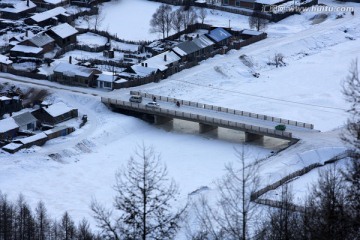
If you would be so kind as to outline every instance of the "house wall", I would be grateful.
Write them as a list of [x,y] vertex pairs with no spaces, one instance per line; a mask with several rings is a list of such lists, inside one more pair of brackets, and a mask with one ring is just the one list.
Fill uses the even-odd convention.
[[15,128],[15,129],[10,130],[6,132],[0,132],[0,140],[12,139],[17,136],[17,132],[19,131],[19,128]]
[[93,85],[95,81],[95,77],[94,74],[92,74],[88,77],[74,76],[68,77],[70,76],[65,76],[61,73],[57,72],[54,72],[52,79],[52,80],[62,84],[68,85],[79,86],[87,87]]

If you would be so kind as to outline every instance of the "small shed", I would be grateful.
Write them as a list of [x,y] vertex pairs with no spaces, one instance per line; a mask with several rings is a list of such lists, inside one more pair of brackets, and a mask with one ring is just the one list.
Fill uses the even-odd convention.
[[23,144],[21,143],[12,143],[14,142],[10,143],[2,147],[3,150],[12,154],[18,151],[23,148]]
[[13,118],[18,126],[19,126],[19,131],[35,131],[38,127],[38,120],[29,112],[26,112],[13,116]]
[[22,45],[16,45],[11,49],[10,50],[10,56],[15,57],[31,57],[42,58],[44,54],[43,53],[43,49],[39,47],[28,46]]
[[17,136],[17,134],[19,130],[19,126],[18,126],[13,118],[6,118],[2,120],[0,120],[0,140],[3,140],[12,139]]
[[7,113],[11,113],[13,112],[20,111],[22,108],[22,100],[18,97],[15,96],[13,97],[0,96],[0,116],[2,116]]
[[46,108],[43,107],[36,110],[31,113],[40,121],[45,124],[47,124],[54,125],[68,120],[72,118],[78,117],[78,110],[74,108],[68,106],[64,103],[62,102],[58,102],[60,103],[53,104]]
[[197,59],[195,58],[201,54],[201,49],[197,44],[192,41],[185,41],[187,42],[183,42],[177,45],[173,48],[172,49],[177,55],[181,57],[182,60],[191,60]]
[[38,34],[19,43],[17,44],[20,45],[35,47],[42,48],[42,52],[44,53],[49,52],[53,50],[55,46],[55,42],[53,38],[52,38],[44,32]]
[[263,32],[257,31],[255,30],[245,29],[241,31],[240,36],[241,38],[245,40],[256,36],[259,36],[265,33]]
[[97,87],[100,88],[111,90],[113,89],[114,81],[118,78],[112,74],[111,75],[105,74],[101,73],[103,74],[98,74],[97,83]]
[[65,136],[75,131],[75,128],[73,127],[63,126],[59,126],[52,129],[50,129],[44,132],[48,137],[48,140],[63,136]]
[[8,69],[12,68],[12,63],[13,63],[10,59],[9,61],[9,57],[5,56],[0,54],[0,71],[3,72],[7,72],[8,70]]
[[38,13],[26,19],[25,20],[24,22],[29,25],[37,25],[43,27],[50,25],[57,25],[59,21],[60,22],[62,23],[69,22],[72,20],[70,15],[67,13],[65,8],[61,7],[58,7],[51,9],[44,12]]
[[48,139],[46,134],[42,132],[32,136],[19,139],[15,140],[11,143],[7,145],[5,145],[2,149],[11,153],[13,153],[20,150],[20,149],[27,148],[28,148],[35,145],[37,146],[41,146],[45,144]]

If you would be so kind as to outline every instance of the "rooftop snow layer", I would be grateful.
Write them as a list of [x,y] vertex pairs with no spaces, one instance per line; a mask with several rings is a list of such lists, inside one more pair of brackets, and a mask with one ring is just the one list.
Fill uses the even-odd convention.
[[193,40],[192,41],[201,48],[206,48],[206,47],[214,45],[214,42],[204,35],[202,35],[198,38],[196,38]]
[[69,112],[75,108],[68,107],[65,103],[61,102],[58,102],[58,103],[51,105],[47,108],[43,108],[46,112],[50,114],[51,116],[56,117],[66,113]]
[[56,72],[60,72],[67,76],[78,76],[89,77],[92,73],[95,70],[81,66],[71,64],[62,62],[63,63],[60,63],[55,67],[53,71]]
[[30,18],[37,22],[41,22],[43,21],[62,14],[65,15],[67,15],[66,11],[67,10],[62,7],[56,7],[56,8],[40,13],[38,13]]
[[19,13],[28,9],[30,9],[36,7],[36,6],[33,2],[29,1],[29,6],[27,6],[27,1],[20,1],[15,4],[14,4],[12,8],[11,7],[7,7],[3,9],[0,9],[1,12],[8,12],[15,13]]
[[18,126],[13,118],[6,118],[2,120],[0,120],[0,133],[4,133],[11,130],[18,128],[20,126]]
[[16,45],[10,50],[13,51],[27,53],[35,53],[35,54],[39,53],[44,49],[37,47],[28,46],[22,45]]
[[[180,60],[180,57],[173,52],[172,51],[168,51],[166,52],[165,52],[150,58],[143,62],[148,64],[148,67],[152,68],[156,68],[162,71],[166,70],[168,68],[167,65],[176,62]],[[165,59],[166,57],[166,61]]]
[[43,132],[39,133],[29,137],[18,139],[15,141],[13,142],[18,143],[19,143],[19,142],[23,144],[31,143],[39,140],[46,139],[47,137],[48,136],[44,133]]
[[10,61],[8,57],[1,54],[0,55],[0,63],[6,64],[10,64],[12,63],[11,59]]
[[78,33],[78,31],[73,27],[67,23],[62,23],[64,24],[61,24],[51,28],[50,30],[56,34],[57,35],[64,39],[70,36]]

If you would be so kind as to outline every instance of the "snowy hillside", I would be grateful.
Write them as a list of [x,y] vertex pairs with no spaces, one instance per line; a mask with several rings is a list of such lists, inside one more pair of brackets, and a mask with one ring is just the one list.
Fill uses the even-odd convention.
[[[112,112],[100,102],[100,96],[113,97],[129,94],[129,90],[137,90],[146,92],[285,118],[314,124],[316,129],[321,131],[305,137],[295,145],[273,157],[267,158],[273,152],[287,146],[287,141],[265,138],[264,143],[245,144],[247,162],[263,158],[261,175],[265,184],[277,180],[287,174],[315,162],[322,162],[344,150],[339,134],[347,116],[345,111],[348,107],[341,93],[341,83],[347,74],[351,61],[360,55],[360,32],[359,15],[352,16],[347,12],[343,18],[336,19],[336,13],[330,13],[324,22],[313,24],[311,18],[317,13],[308,13],[290,17],[278,23],[271,23],[267,29],[269,38],[241,49],[203,61],[196,67],[180,72],[160,82],[139,87],[108,92],[82,88],[73,88],[45,81],[41,82],[41,87],[53,92],[49,100],[55,102],[62,101],[71,106],[79,109],[79,117],[87,113],[89,121],[85,126],[66,137],[49,141],[43,146],[23,150],[13,155],[0,151],[0,190],[14,200],[21,192],[33,207],[39,200],[43,200],[52,216],[58,217],[67,210],[78,223],[84,216],[91,220],[89,205],[93,197],[110,207],[114,196],[115,171],[123,166],[139,144],[152,145],[168,166],[169,174],[179,185],[182,203],[186,202],[189,193],[203,186],[214,187],[214,181],[224,173],[224,164],[236,161],[234,148],[241,148],[244,144],[244,133],[222,129],[217,133],[198,134],[198,125],[177,120],[175,125],[155,126],[136,118]],[[150,40],[158,38],[148,32],[148,22],[158,3],[141,0],[123,0],[104,4],[103,10],[108,14],[102,26],[125,39],[134,40]],[[213,11],[204,22],[226,27],[231,19],[231,25],[239,29],[248,28],[247,17]],[[12,82],[26,87],[37,85],[39,81],[17,78],[1,73],[1,82]],[[283,54],[286,66],[278,68],[266,64],[277,53]],[[254,62],[252,69],[244,65],[239,57],[245,55]],[[131,7],[145,9],[140,20],[138,14],[127,14]],[[355,13],[360,13],[360,4],[347,3],[355,8]],[[252,77],[252,70],[261,74],[259,78]],[[300,198],[307,191],[297,191]],[[71,123],[76,126],[80,118]],[[325,1],[330,5],[336,3]],[[58,158],[50,158],[55,154]]]

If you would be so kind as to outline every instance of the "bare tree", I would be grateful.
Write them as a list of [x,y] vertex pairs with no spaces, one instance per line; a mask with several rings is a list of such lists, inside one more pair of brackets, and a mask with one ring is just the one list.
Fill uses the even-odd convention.
[[105,18],[105,16],[103,12],[99,6],[98,9],[97,14],[95,14],[93,18],[93,23],[94,29],[96,32],[103,22]]
[[152,16],[152,18],[150,21],[150,27],[151,25],[150,32],[153,33],[161,33],[163,37],[168,36],[170,31],[172,27],[172,13],[172,9],[170,5],[162,4],[159,7]]
[[189,7],[188,11],[187,9],[186,11],[184,7],[182,11],[183,15],[183,28],[186,29],[187,29],[188,26],[196,23],[197,21],[198,16],[196,12],[193,8]]
[[153,147],[147,147],[143,145],[136,150],[135,157],[131,157],[126,168],[118,171],[116,175],[116,180],[115,189],[117,193],[114,205],[119,214],[114,224],[111,219],[111,212],[106,210],[97,203],[92,203],[92,208],[96,219],[99,225],[107,235],[117,239],[141,239],[145,240],[149,238],[154,239],[172,239],[179,227],[179,221],[184,209],[174,212],[172,206],[178,194],[178,189],[174,181],[168,179],[166,166],[161,163],[159,156],[154,151]]
[[200,8],[199,13],[199,15],[198,13],[200,20],[201,18],[201,23],[203,24],[205,19],[207,16],[207,10],[204,8]]
[[210,204],[206,198],[202,198],[195,206],[195,210],[196,220],[199,227],[198,231],[191,234],[198,237],[201,236],[207,239],[241,239],[245,240],[249,237],[248,229],[250,225],[254,223],[258,208],[256,204],[251,202],[251,193],[255,192],[259,185],[258,168],[258,163],[248,164],[245,163],[245,158],[244,151],[240,151],[236,150],[236,154],[241,168],[235,168],[233,164],[226,165],[226,175],[217,182],[217,189],[219,192],[219,197],[215,205]]
[[268,20],[263,18],[262,16],[257,13],[254,12],[249,18],[249,26],[251,29],[255,28],[258,32],[259,31],[263,29],[267,26],[269,21]]
[[182,9],[180,8],[171,13],[172,23],[172,27],[176,32],[180,32],[182,27],[184,19],[183,21],[183,19],[184,15],[183,17]]

